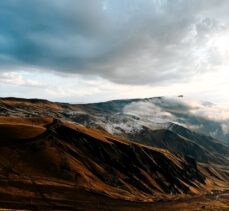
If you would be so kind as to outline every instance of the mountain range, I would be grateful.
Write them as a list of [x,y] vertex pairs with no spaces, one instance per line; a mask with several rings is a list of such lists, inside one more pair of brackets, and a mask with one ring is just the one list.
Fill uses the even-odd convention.
[[75,209],[76,205],[80,209],[84,210],[89,209],[86,200],[93,204],[103,200],[100,208],[108,206],[104,201],[112,203],[119,202],[143,202],[148,203],[181,199],[227,191],[229,186],[229,142],[227,111],[210,103],[193,101],[180,97],[175,98],[157,97],[158,98],[120,100],[88,104],[78,104],[58,103],[37,99],[1,98],[0,103],[0,167],[1,177],[0,202],[1,206],[8,208],[12,201],[16,209],[30,207],[44,209],[54,208],[59,209]]

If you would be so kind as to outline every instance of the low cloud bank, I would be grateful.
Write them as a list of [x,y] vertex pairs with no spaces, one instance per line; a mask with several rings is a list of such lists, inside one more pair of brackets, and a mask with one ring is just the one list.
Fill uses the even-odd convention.
[[173,122],[187,127],[193,130],[198,132],[202,132],[208,135],[214,136],[216,138],[221,138],[229,135],[229,108],[225,106],[217,105],[211,103],[205,102],[196,101],[188,99],[178,98],[166,98],[154,98],[144,101],[137,102],[133,102],[123,108],[123,113],[134,115],[139,117],[145,119],[159,123]]

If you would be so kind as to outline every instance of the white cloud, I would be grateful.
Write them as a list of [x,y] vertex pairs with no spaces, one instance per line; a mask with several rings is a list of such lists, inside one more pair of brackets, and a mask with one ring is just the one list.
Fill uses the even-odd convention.
[[4,73],[0,73],[0,83],[8,84],[10,85],[23,86],[38,87],[42,87],[42,83],[39,83],[41,82],[35,80],[29,79],[24,78],[20,73],[16,72],[2,72]]
[[123,110],[123,113],[136,116],[139,118],[139,122],[143,121],[145,125],[154,127],[156,123],[167,123],[171,122],[182,125],[192,130],[210,135],[217,138],[221,138],[226,135],[229,135],[229,106],[224,105],[218,105],[206,102],[200,101],[184,98],[173,98],[164,97],[160,98],[156,98],[148,99],[141,101],[137,102],[133,102],[125,106]]
[[[189,98],[183,97],[185,98],[172,98],[166,97],[160,104],[165,107],[168,106],[168,110],[170,110],[170,108],[177,109],[175,110],[181,109],[181,112],[187,112],[190,114],[205,118],[210,120],[219,121],[224,121],[229,120],[229,106],[227,105],[214,104],[210,102],[194,100]],[[183,108],[181,107],[179,106],[183,106]]]
[[144,118],[153,122],[160,123],[164,123],[173,121],[175,118],[172,114],[164,110],[158,106],[150,102],[133,102],[124,107],[123,112],[123,113],[133,115],[139,117]]

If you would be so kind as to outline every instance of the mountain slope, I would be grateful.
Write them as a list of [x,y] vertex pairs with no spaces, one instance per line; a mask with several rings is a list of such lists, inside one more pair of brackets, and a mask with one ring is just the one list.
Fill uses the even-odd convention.
[[175,124],[173,124],[173,123],[169,125],[168,129],[173,132],[182,137],[186,139],[191,140],[196,143],[205,148],[211,152],[222,155],[222,156],[229,157],[229,153],[228,146],[227,144],[213,138],[209,136],[202,135],[192,131],[182,126]]
[[[7,98],[0,100],[0,107],[5,109],[0,110],[0,115],[11,116],[28,117],[49,116],[82,124],[88,127],[94,128],[127,138],[136,142],[166,149],[174,153],[182,155],[188,155],[200,162],[211,162],[224,165],[229,163],[229,145],[223,142],[202,134],[196,133],[176,123],[167,122],[167,119],[171,117],[167,110],[162,110],[155,106],[161,105],[161,107],[169,109],[173,113],[178,111],[177,109],[183,110],[188,106],[175,101],[169,102],[167,98],[159,98],[124,100],[111,101],[102,103],[73,105],[71,104],[55,103],[44,100],[35,99],[25,100],[27,99]],[[137,110],[135,110],[137,102]]]
[[[190,193],[194,190],[205,186],[205,177],[196,167],[195,161],[189,158],[176,157],[167,151],[155,148],[147,147],[123,140],[118,139],[107,134],[67,123],[62,123],[56,119],[53,122],[46,126],[46,130],[40,135],[34,133],[34,137],[30,137],[22,138],[24,133],[33,132],[33,126],[25,131],[21,130],[21,134],[15,134],[13,138],[11,133],[1,138],[1,164],[6,166],[2,170],[8,177],[12,175],[19,177],[46,177],[60,179],[65,179],[73,182],[80,181],[80,186],[89,189],[109,195],[113,197],[127,198],[146,199],[154,194],[173,193]],[[1,124],[0,127],[9,128],[9,124]],[[20,129],[22,124],[17,124]],[[170,171],[165,170],[170,168]]]
[[[27,197],[35,199],[37,194],[46,195],[45,191],[41,193],[37,193],[36,186],[40,186],[49,185],[51,189],[53,184],[60,186],[64,183],[71,188],[78,190],[86,190],[97,193],[104,194],[112,198],[121,199],[148,201],[157,200],[162,197],[167,198],[172,195],[181,194],[202,193],[208,191],[213,187],[209,184],[217,184],[226,183],[225,178],[217,178],[216,176],[207,174],[203,167],[197,165],[195,161],[188,157],[178,157],[165,150],[141,145],[115,137],[105,133],[69,123],[64,123],[54,119],[51,123],[41,126],[47,129],[39,134],[34,133],[34,137],[28,137],[24,138],[23,133],[33,132],[33,127],[37,127],[35,124],[25,130],[21,130],[21,134],[15,133],[13,138],[11,133],[1,138],[0,157],[1,184],[4,185],[6,181],[10,185],[5,189],[1,189],[0,193],[3,197],[9,195],[16,197]],[[59,196],[48,194],[47,200],[57,197],[66,197],[59,193]],[[4,125],[4,128],[11,127],[7,124],[1,123],[0,128]],[[13,189],[16,192],[8,192]],[[21,127],[20,122],[17,126]],[[25,121],[31,121],[31,119]]]
[[[194,133],[184,128],[179,128],[174,125],[166,125],[167,129],[160,129],[161,124],[151,127],[136,116],[118,114],[112,117],[112,123],[121,121],[118,136],[110,134],[105,131],[106,127],[101,123],[111,120],[106,112],[92,112],[92,109],[84,105],[59,104],[41,100],[9,99],[0,100],[1,111],[0,126],[0,206],[10,208],[14,205],[16,209],[48,209],[53,208],[61,210],[71,210],[79,206],[85,207],[87,199],[94,204],[99,199],[107,201],[114,200],[143,201],[147,202],[190,197],[194,194],[201,195],[227,189],[229,180],[229,171],[226,166],[227,148],[223,149],[222,144],[214,139]],[[125,127],[132,121],[138,123],[133,131],[131,127]],[[76,123],[86,121],[85,125],[100,129],[91,129],[78,124]],[[135,142],[128,141],[127,137],[136,138]],[[220,152],[225,154],[225,160],[221,160]],[[218,150],[212,150],[217,146]],[[159,127],[156,131],[152,129]]]
[[[144,129],[137,133],[131,133],[127,135],[131,140],[135,140],[136,142],[143,143],[149,146],[158,147],[169,150],[170,152],[181,155],[186,155],[191,157],[195,159],[200,162],[209,163],[214,163],[219,164],[226,165],[229,163],[227,157],[218,153],[217,154],[217,150],[208,150],[205,146],[199,144],[192,140],[184,138],[169,130],[165,129],[157,130],[153,131],[147,128],[144,128]],[[228,149],[224,149],[228,151],[227,152],[229,151]],[[221,144],[218,145],[221,146]]]

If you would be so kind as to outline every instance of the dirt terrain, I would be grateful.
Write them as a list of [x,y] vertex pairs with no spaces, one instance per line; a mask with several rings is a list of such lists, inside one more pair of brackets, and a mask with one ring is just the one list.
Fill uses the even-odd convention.
[[[80,190],[68,184],[55,183],[50,181],[48,186],[44,184],[48,181],[37,180],[35,183],[29,182],[25,185],[17,182],[7,183],[7,186],[12,185],[19,187],[23,185],[26,190],[35,193],[28,196],[17,196],[9,194],[1,195],[1,201],[0,199],[1,208],[31,210],[92,210],[131,211],[142,211],[147,210],[158,211],[162,211],[166,210],[171,211],[188,211],[207,210],[216,211],[229,210],[229,203],[228,205],[229,195],[228,191],[200,196],[193,196],[189,198],[167,201],[162,201],[150,203],[140,202],[134,202],[114,199],[98,194],[87,191]],[[59,199],[50,198],[51,195],[59,196]],[[1,186],[3,187],[4,183],[1,179]]]

